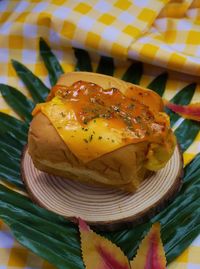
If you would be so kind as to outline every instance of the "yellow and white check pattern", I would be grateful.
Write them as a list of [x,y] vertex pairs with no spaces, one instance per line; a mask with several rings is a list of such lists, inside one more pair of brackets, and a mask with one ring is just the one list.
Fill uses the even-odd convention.
[[[93,67],[96,68],[98,58],[97,54],[114,56],[116,68],[115,76],[121,76],[127,68],[130,63],[126,58],[138,59],[146,63],[144,67],[144,73],[141,83],[144,88],[157,75],[168,69],[169,76],[164,97],[169,100],[182,88],[192,82],[199,82],[199,78],[194,75],[200,75],[200,0],[176,0],[172,1],[166,0],[89,0],[85,1],[77,0],[11,0],[0,0],[0,83],[9,84],[21,90],[24,94],[28,95],[24,86],[17,77],[9,60],[15,59],[23,63],[37,75],[49,86],[47,72],[38,54],[38,45],[39,37],[43,37],[48,42],[64,68],[65,72],[73,70],[75,60],[71,46],[87,49],[92,52]],[[0,222],[0,269],[53,269],[53,267],[18,244],[14,239],[6,225]],[[174,262],[167,268],[172,269],[200,269],[200,237],[198,237],[188,249]],[[184,155],[185,164],[192,160],[195,155],[200,151],[200,133]],[[0,110],[10,114],[14,114],[5,103],[0,96]],[[200,84],[198,84],[192,102],[200,102]],[[181,71],[182,73],[169,70]]]

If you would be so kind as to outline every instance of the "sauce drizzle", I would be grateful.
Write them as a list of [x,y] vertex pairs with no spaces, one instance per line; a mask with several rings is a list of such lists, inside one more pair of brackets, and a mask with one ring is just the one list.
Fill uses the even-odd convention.
[[60,96],[66,103],[70,102],[75,112],[77,118],[84,128],[86,127],[89,121],[99,118],[107,119],[110,128],[121,128],[126,129],[129,134],[130,138],[143,138],[149,136],[156,135],[158,138],[158,133],[161,134],[166,130],[166,118],[162,117],[162,115],[156,115],[151,111],[147,105],[142,102],[142,97],[140,103],[137,99],[131,98],[132,92],[129,88],[125,97],[119,90],[115,88],[105,89],[93,83],[84,81],[78,81],[69,87],[61,85],[55,85],[52,91],[54,96]]

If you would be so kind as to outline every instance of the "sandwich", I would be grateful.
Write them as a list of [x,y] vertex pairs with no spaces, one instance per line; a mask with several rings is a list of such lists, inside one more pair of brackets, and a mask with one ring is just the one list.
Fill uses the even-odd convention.
[[28,151],[36,168],[47,173],[73,180],[87,184],[117,188],[129,192],[134,192],[149,175],[163,168],[172,156],[176,145],[176,139],[170,127],[169,116],[163,111],[164,105],[161,97],[155,92],[110,76],[87,72],[70,72],[61,76],[49,94],[45,103],[37,104],[32,113],[33,119],[30,125],[28,137]]

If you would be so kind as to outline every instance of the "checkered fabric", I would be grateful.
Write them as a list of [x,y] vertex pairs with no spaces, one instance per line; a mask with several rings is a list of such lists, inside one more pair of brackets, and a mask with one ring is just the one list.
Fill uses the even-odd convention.
[[130,58],[139,59],[143,61],[166,67],[175,70],[182,70],[182,72],[199,75],[200,73],[200,51],[199,47],[200,39],[200,1],[185,0],[183,1],[172,1],[166,5],[147,32],[146,32],[135,42],[133,42],[129,48],[128,54]]
[[[93,67],[96,68],[98,58],[97,54],[114,56],[116,68],[115,76],[120,77],[131,63],[126,58],[138,59],[146,63],[144,67],[144,73],[141,83],[144,88],[156,76],[168,69],[169,77],[164,95],[165,99],[170,99],[182,88],[192,82],[200,80],[193,75],[199,75],[200,71],[199,65],[200,50],[198,46],[200,39],[200,0],[176,0],[172,1],[164,0],[92,0],[88,1],[72,0],[24,0],[18,1],[0,0],[0,83],[9,84],[19,89],[28,96],[27,90],[17,77],[10,62],[11,59],[16,59],[24,64],[44,81],[49,86],[46,70],[38,53],[38,45],[39,37],[43,37],[50,45],[66,72],[73,70],[75,61],[73,53],[72,46],[86,49],[92,52]],[[6,225],[0,222],[0,269],[49,269],[53,267],[18,244],[14,239]],[[172,269],[200,269],[200,238],[198,237],[188,249],[174,262],[167,268]],[[184,154],[184,163],[188,163],[200,150],[200,133]],[[15,115],[5,103],[0,96],[0,111]],[[191,102],[200,102],[200,85],[199,83]],[[170,71],[169,69],[181,71],[190,75]],[[181,119],[175,127],[181,123]]]

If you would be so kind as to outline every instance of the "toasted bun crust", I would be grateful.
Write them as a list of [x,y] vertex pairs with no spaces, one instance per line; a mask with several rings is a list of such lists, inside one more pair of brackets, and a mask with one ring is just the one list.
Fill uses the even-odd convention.
[[[131,192],[136,190],[139,185],[146,177],[149,172],[144,166],[145,160],[149,145],[149,142],[142,142],[125,146],[91,161],[84,165],[69,149],[63,141],[47,117],[43,113],[39,112],[33,119],[30,126],[28,138],[28,148],[34,164],[38,169],[51,174],[57,175],[71,179],[89,183],[90,184],[101,184],[109,186],[113,186]],[[61,76],[57,84],[70,86],[70,85],[79,80],[89,81],[97,84],[104,88],[109,88],[114,87],[118,89],[123,93],[125,92],[128,86],[139,87],[112,77],[99,74],[83,72],[72,72]],[[160,97],[160,108],[162,111],[163,104]]]

